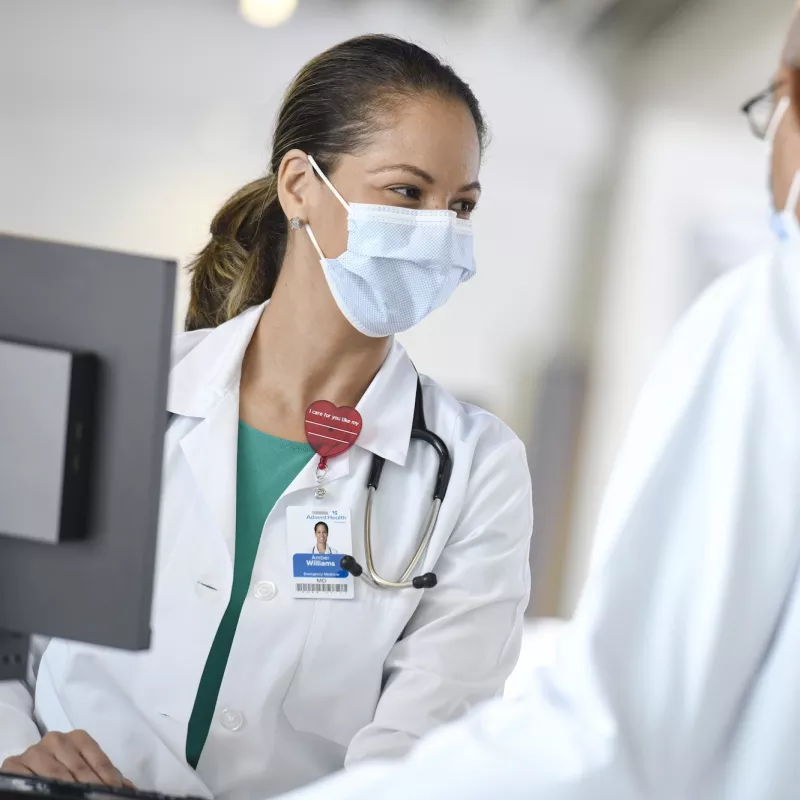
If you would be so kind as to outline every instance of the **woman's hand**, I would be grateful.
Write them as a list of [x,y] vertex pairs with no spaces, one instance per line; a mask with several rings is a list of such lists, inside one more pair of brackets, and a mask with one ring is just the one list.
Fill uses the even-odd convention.
[[84,731],[77,730],[69,733],[47,733],[38,744],[31,747],[20,755],[6,759],[0,767],[1,771],[24,776],[34,776],[72,782],[103,785],[119,788],[135,788],[122,775],[93,739]]

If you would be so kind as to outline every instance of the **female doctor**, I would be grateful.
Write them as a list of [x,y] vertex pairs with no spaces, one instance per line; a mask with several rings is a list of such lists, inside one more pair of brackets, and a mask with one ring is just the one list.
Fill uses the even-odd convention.
[[[0,758],[6,771],[118,785],[125,778],[141,788],[243,800],[273,796],[365,758],[402,756],[420,736],[500,691],[518,656],[522,614],[528,598],[528,548],[532,525],[531,493],[523,446],[505,426],[486,412],[462,405],[429,379],[421,378],[421,409],[417,406],[418,373],[394,337],[443,304],[474,271],[469,217],[480,195],[478,175],[486,127],[470,88],[429,52],[396,38],[368,35],[334,47],[305,66],[289,89],[278,116],[269,173],[235,193],[213,220],[211,241],[194,261],[187,331],[175,339],[151,651],[132,654],[52,640],[40,661],[33,714],[46,734],[41,740],[21,688],[4,686],[0,702]],[[388,590],[351,578],[353,599],[297,596],[293,554],[308,551],[308,517],[328,513],[345,521],[334,546],[366,565],[367,481],[375,456],[386,462],[370,514],[375,571],[396,581],[412,561],[426,523],[439,463],[433,449],[411,439],[412,421],[419,410],[453,456],[452,477],[432,537],[414,574],[436,572],[435,588]],[[357,409],[363,422],[356,447],[323,463],[306,441],[306,409],[317,400]],[[301,544],[296,547],[292,519],[303,517]]]

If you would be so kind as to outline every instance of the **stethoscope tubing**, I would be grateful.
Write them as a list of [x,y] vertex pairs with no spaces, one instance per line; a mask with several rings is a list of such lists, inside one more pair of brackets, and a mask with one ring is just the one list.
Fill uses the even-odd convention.
[[427,548],[433,535],[441,506],[441,499],[435,498],[432,502],[418,547],[405,572],[398,581],[391,581],[384,578],[380,575],[375,567],[372,548],[372,533],[371,528],[372,508],[376,492],[376,487],[369,487],[365,515],[365,537],[366,573],[361,576],[377,588],[388,589],[400,589],[415,588],[410,576],[419,562]]
[[416,552],[399,580],[391,581],[382,577],[375,567],[372,546],[372,510],[386,460],[378,455],[373,456],[367,483],[368,494],[365,511],[364,538],[366,570],[362,569],[352,556],[345,556],[342,560],[342,568],[356,577],[360,577],[375,588],[383,589],[432,588],[437,583],[435,574],[429,573],[412,579],[411,575],[429,546],[449,484],[453,469],[453,462],[446,444],[440,437],[428,429],[425,420],[421,384],[418,379],[413,423],[410,439],[423,441],[436,451],[438,458],[438,467],[431,505],[424,523]]

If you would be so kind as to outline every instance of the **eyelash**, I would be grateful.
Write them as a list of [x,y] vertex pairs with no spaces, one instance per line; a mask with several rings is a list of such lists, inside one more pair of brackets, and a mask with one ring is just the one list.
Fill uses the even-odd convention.
[[[399,186],[390,188],[392,191],[409,200],[416,201],[420,199],[422,193],[419,188],[412,186]],[[468,200],[462,200],[457,202],[465,207],[457,213],[470,214],[475,210],[476,206],[475,202]],[[407,191],[414,194],[403,194]]]
[[[413,186],[398,186],[390,188],[392,191],[409,200],[419,200],[422,194],[421,190]],[[415,193],[413,194],[405,194],[406,191]]]

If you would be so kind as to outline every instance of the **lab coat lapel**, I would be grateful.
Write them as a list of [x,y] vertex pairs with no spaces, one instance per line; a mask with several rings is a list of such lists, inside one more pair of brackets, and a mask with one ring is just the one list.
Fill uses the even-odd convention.
[[[235,544],[239,401],[239,389],[242,359],[266,304],[253,308],[214,330],[172,369],[169,406],[170,413],[201,419],[196,427],[181,440],[181,447],[200,489],[211,516],[232,558]],[[357,407],[364,420],[364,429],[354,451],[364,450],[403,466],[407,455],[417,386],[417,373],[404,350],[397,342],[393,342],[387,358]],[[325,474],[318,481],[316,457],[299,473],[284,495],[329,485],[350,475],[353,455],[349,452],[329,461]]]
[[197,482],[216,526],[223,537],[229,553],[233,558],[235,538],[239,405],[239,391],[231,390],[225,395],[206,418],[181,440],[181,447]]

